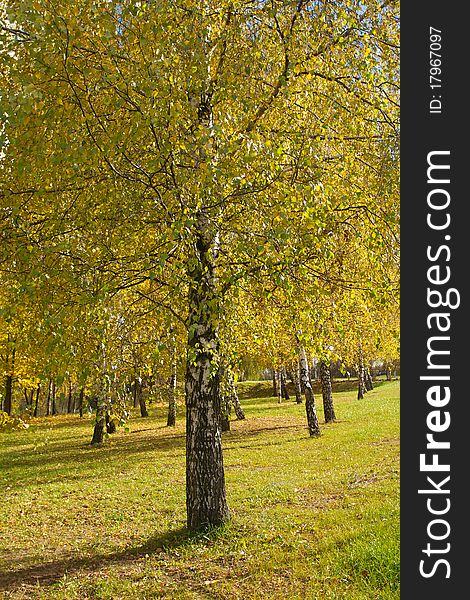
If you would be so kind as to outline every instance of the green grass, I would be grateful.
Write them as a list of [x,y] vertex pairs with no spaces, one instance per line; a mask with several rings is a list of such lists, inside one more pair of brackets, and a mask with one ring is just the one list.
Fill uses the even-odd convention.
[[399,599],[399,382],[381,382],[360,401],[356,401],[356,390],[347,382],[338,382],[334,397],[337,422],[326,426],[317,393],[317,408],[322,430],[321,438],[309,439],[303,406],[291,401],[279,404],[270,394],[270,382],[242,382],[238,388],[247,419],[233,422],[223,438],[227,493],[233,521],[226,527],[192,537],[185,532],[184,451],[184,424],[181,407],[176,429],[165,427],[165,407],[152,405],[149,418],[132,417],[128,434],[121,430],[99,448],[91,448],[92,418],[69,417],[39,418],[27,431],[0,434],[0,597],[19,599],[238,599],[242,600],[299,599]]

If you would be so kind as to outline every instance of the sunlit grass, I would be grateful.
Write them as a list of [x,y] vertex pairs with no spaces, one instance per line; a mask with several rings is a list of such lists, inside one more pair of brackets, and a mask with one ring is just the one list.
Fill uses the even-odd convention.
[[233,422],[223,438],[227,491],[233,522],[223,528],[203,535],[188,536],[185,531],[184,448],[184,420],[181,407],[176,428],[165,427],[165,406],[150,406],[150,418],[132,417],[129,432],[119,431],[100,448],[90,447],[92,419],[73,417],[40,418],[28,431],[0,435],[1,534],[0,590],[7,598],[88,599],[206,598],[252,600],[273,598],[298,599],[336,598],[349,600],[399,598],[399,383],[383,381],[360,402],[353,387],[335,393],[336,424],[324,425],[321,402],[316,401],[323,436],[310,440],[305,423],[305,407],[292,401],[280,403],[270,395],[270,382],[243,382],[238,388],[247,419]]

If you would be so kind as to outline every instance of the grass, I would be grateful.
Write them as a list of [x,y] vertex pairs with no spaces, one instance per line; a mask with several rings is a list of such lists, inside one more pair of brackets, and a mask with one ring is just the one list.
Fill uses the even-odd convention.
[[0,598],[18,599],[215,599],[233,600],[302,599],[399,599],[399,382],[381,382],[359,402],[349,382],[338,382],[334,398],[337,423],[325,425],[318,395],[317,408],[322,430],[321,438],[309,439],[303,406],[291,401],[280,404],[270,395],[270,382],[240,382],[239,391],[247,420],[231,422],[231,430],[223,435],[227,491],[232,518],[231,524],[208,533],[190,536],[185,529],[184,452],[184,423],[181,413],[174,429],[166,428],[165,407],[152,405],[149,418],[132,417],[128,434],[121,430],[96,449],[90,446],[93,420],[71,416],[38,419],[27,431],[0,434]]

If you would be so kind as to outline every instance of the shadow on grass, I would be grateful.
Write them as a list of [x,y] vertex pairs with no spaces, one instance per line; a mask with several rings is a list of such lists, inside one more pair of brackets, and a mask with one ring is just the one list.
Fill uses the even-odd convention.
[[58,560],[36,565],[32,565],[8,572],[0,573],[0,591],[11,592],[23,586],[49,586],[59,581],[66,575],[72,575],[78,572],[85,571],[91,574],[104,568],[133,562],[147,556],[164,554],[176,549],[181,548],[190,543],[196,543],[205,544],[217,538],[224,529],[223,527],[214,528],[196,533],[191,533],[184,527],[151,537],[141,545],[129,548],[118,552],[87,557],[77,555],[68,556]]
[[176,453],[183,455],[185,451],[185,434],[172,434],[161,437],[134,437],[130,432],[109,440],[98,446],[83,443],[64,446],[63,441],[54,442],[38,448],[37,453],[24,456],[24,452],[6,452],[2,454],[0,462],[0,470],[9,471],[9,487],[16,487],[30,484],[34,479],[34,485],[49,484],[57,481],[74,480],[77,474],[65,472],[70,468],[81,468],[80,475],[81,481],[88,476],[96,477],[97,462],[101,464],[104,459],[109,460],[118,459],[125,455],[127,457],[155,451],[162,453],[171,453],[173,458]]

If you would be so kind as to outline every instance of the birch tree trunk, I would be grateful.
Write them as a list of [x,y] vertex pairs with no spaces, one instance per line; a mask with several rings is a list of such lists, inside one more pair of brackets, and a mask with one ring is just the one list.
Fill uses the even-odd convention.
[[233,373],[231,369],[228,369],[227,376],[228,387],[229,391],[230,401],[234,408],[236,416],[238,420],[245,420],[245,415],[239,399],[236,390],[235,382]]
[[363,359],[362,352],[359,352],[359,359],[357,367],[358,379],[358,393],[357,398],[358,400],[363,399],[366,392],[365,380],[364,373],[364,363]]
[[334,422],[336,418],[334,411],[332,391],[331,374],[330,370],[329,365],[324,359],[320,363],[320,374],[322,390],[323,403],[325,419],[326,423]]
[[309,376],[309,371],[307,358],[304,347],[300,347],[300,354],[299,362],[300,370],[300,378],[303,384],[306,402],[306,412],[308,429],[311,437],[318,437],[320,434],[320,429],[318,419],[316,412],[314,396]]
[[215,268],[215,261],[217,254],[217,236],[210,229],[210,224],[205,215],[200,213],[198,219],[194,251],[188,274],[190,278],[189,308],[188,350],[185,385],[186,397],[186,491],[187,525],[189,530],[193,531],[210,526],[217,526],[229,520],[229,512],[226,498],[220,424],[220,408],[221,393],[220,386],[219,343],[217,333],[219,314],[219,300],[216,287]]

